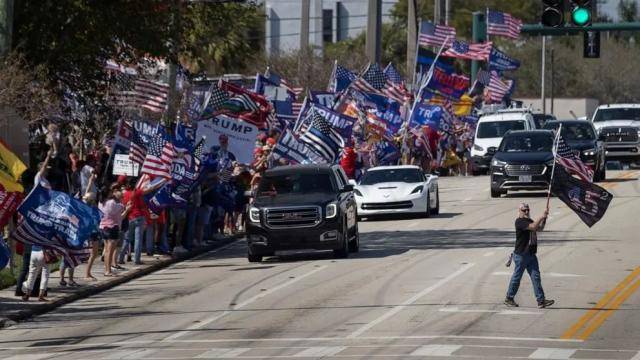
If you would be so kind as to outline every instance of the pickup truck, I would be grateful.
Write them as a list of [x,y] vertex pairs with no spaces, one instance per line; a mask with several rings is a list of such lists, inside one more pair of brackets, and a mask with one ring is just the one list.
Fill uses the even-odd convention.
[[592,122],[598,134],[598,139],[604,142],[606,160],[618,160],[624,163],[640,163],[640,104],[611,104],[599,106],[592,117]]
[[248,209],[246,232],[249,262],[261,262],[263,257],[277,255],[277,252],[292,250],[333,250],[335,257],[346,258],[350,252],[357,252],[359,248],[359,236],[357,218],[357,207],[353,191],[343,170],[337,165],[314,165],[278,166],[265,172],[258,186],[254,201]]

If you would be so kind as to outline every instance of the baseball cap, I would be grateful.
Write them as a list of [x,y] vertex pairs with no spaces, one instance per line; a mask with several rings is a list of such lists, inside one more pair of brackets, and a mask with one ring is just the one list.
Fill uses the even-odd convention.
[[529,210],[529,205],[526,203],[521,203],[519,206],[519,210]]

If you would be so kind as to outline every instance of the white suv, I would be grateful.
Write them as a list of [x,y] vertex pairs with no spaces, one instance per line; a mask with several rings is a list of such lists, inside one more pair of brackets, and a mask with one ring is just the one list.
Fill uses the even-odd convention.
[[505,133],[512,130],[532,130],[536,128],[532,113],[527,109],[518,108],[512,109],[500,110],[494,113],[481,116],[478,122],[474,139],[474,143],[471,152],[471,158],[474,165],[474,174],[478,174],[489,170],[491,160]]
[[609,105],[602,105],[598,107],[591,120],[598,133],[598,139],[604,142],[607,160],[620,160],[624,162],[637,162],[640,158],[640,104],[611,104]]

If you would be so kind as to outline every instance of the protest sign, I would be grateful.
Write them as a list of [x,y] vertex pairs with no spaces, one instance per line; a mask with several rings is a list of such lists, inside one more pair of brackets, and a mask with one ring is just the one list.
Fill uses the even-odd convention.
[[140,168],[140,164],[136,163],[129,159],[129,154],[114,154],[113,167],[112,175],[121,175],[132,176],[137,177],[139,173]]
[[255,140],[258,134],[258,127],[252,124],[224,115],[219,115],[214,118],[200,121],[197,128],[196,141],[199,141],[204,138],[205,143],[204,150],[207,154],[213,146],[219,146],[219,135],[226,134],[229,140],[228,151],[234,154],[238,162],[248,164],[252,162],[253,158],[253,151],[255,144]]

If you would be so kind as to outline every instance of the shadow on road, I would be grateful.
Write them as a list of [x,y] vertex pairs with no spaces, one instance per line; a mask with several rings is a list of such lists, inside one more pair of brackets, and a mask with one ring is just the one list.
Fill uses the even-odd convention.
[[[376,222],[393,221],[409,219],[416,219],[427,218],[422,214],[390,214],[388,215],[366,216],[359,222],[374,221]],[[442,213],[435,215],[430,215],[431,218],[453,218],[460,215],[463,215],[463,213],[458,212],[456,213]]]

